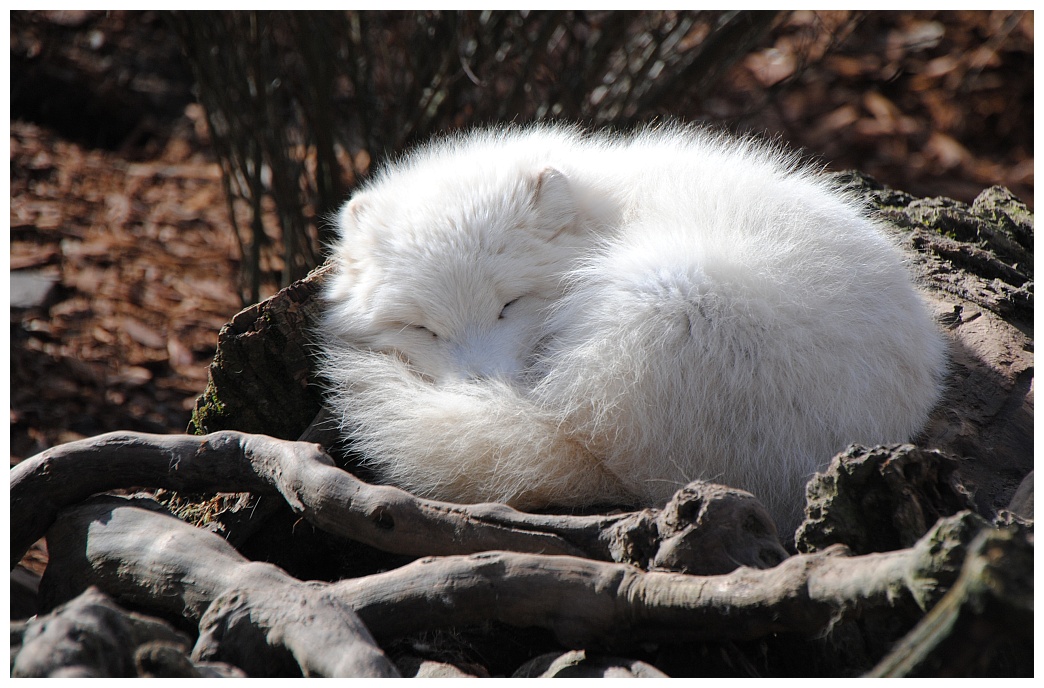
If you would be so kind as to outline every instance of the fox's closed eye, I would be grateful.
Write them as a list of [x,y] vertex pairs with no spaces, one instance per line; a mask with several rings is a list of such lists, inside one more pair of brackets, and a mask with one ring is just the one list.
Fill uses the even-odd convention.
[[433,338],[437,338],[438,336],[437,334],[428,328],[422,325],[409,325],[414,330],[426,334]]
[[504,305],[501,310],[498,316],[498,319],[504,319],[506,313],[509,308],[518,301],[520,297],[511,300]]

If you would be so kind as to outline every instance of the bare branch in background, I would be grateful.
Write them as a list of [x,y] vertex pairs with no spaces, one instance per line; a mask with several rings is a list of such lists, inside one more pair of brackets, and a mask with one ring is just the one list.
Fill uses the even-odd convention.
[[[386,12],[174,12],[171,19],[194,72],[228,195],[232,222],[250,227],[248,241],[236,231],[242,257],[243,303],[257,302],[264,275],[278,274],[281,287],[299,278],[318,263],[331,231],[324,221],[367,169],[354,169],[357,156],[378,161],[434,134],[473,125],[557,118],[620,126],[668,113],[666,101],[697,98],[757,44],[774,19],[775,13],[721,12],[430,11],[418,13]],[[339,169],[337,149],[344,150],[352,170]]]

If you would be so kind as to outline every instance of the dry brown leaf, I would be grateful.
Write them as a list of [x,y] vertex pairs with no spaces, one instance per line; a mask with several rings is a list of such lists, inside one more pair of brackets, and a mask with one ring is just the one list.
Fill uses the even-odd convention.
[[132,317],[124,317],[122,321],[122,328],[132,340],[146,347],[157,349],[166,349],[166,338],[161,334],[151,327]]

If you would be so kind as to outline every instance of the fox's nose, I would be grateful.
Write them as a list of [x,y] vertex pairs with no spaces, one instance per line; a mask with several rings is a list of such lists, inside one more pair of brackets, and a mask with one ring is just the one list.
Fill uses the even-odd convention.
[[503,362],[493,361],[481,361],[474,363],[465,369],[465,377],[472,380],[495,379],[511,380],[518,376],[521,372],[520,367],[512,362],[509,364]]
[[490,379],[497,378],[511,381],[521,374],[523,366],[516,356],[497,347],[477,342],[470,346],[460,346],[452,353],[461,379]]

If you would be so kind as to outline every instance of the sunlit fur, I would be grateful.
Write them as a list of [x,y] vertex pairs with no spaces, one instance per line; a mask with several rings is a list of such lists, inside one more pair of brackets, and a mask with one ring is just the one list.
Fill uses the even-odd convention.
[[602,503],[660,504],[692,478],[717,481],[751,491],[765,503],[784,532],[792,532],[802,510],[804,482],[848,444],[905,441],[919,430],[939,395],[946,349],[894,245],[860,206],[778,149],[684,127],[663,127],[626,135],[591,134],[572,128],[541,126],[480,131],[435,142],[383,170],[342,209],[322,338],[329,403],[372,467],[387,481],[419,494],[454,501],[502,501],[524,508]]

